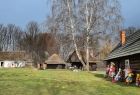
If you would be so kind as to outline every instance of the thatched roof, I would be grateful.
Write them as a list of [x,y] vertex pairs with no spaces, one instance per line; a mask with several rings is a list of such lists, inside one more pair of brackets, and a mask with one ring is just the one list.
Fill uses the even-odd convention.
[[48,58],[49,59],[45,61],[45,63],[50,64],[65,64],[64,60],[58,55],[56,54],[54,54]]
[[25,60],[25,52],[19,51],[15,52],[0,52],[0,61],[9,60],[7,61],[20,60]]
[[[74,51],[70,53],[68,58],[67,62],[80,62],[80,61],[76,53],[76,51]],[[89,62],[93,63],[92,62],[94,63],[98,61],[97,60],[96,56],[90,53],[89,54]],[[80,51],[80,55],[81,55],[84,62],[86,62],[86,52],[84,51]]]

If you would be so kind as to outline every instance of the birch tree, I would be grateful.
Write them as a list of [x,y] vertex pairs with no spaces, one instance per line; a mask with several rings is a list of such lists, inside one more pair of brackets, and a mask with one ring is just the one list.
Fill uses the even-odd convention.
[[119,31],[119,28],[118,28],[121,23],[121,17],[119,7],[119,2],[116,0],[83,0],[82,4],[80,4],[79,13],[79,14],[82,13],[80,16],[80,18],[83,19],[79,21],[85,21],[83,22],[84,28],[83,26],[84,31],[86,34],[86,62],[87,70],[89,70],[89,44],[90,34],[97,35],[101,34],[102,33],[110,31],[112,32]]
[[[75,49],[76,53],[84,68],[84,69],[89,70],[89,45],[90,35],[99,35],[107,33],[110,33],[118,31],[121,25],[122,18],[121,17],[119,0],[53,0],[52,5],[53,9],[52,11],[54,19],[59,25],[59,29],[63,32],[67,32],[71,34],[71,38],[73,41],[73,45]],[[76,41],[76,35],[80,34],[83,33],[86,35],[86,42],[85,46],[86,52],[86,62],[84,62],[81,55],[80,54]]]

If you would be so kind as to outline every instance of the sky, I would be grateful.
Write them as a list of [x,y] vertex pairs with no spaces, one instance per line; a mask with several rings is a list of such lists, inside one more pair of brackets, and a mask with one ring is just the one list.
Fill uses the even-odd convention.
[[[10,24],[15,24],[23,28],[25,28],[26,24],[31,21],[36,21],[41,24],[46,18],[49,15],[50,11],[50,4],[48,4],[48,1],[50,0],[0,0],[0,24],[7,24],[12,23]],[[124,24],[124,27],[134,26],[136,27],[140,27],[140,10],[139,3],[140,5],[140,0],[120,0],[122,11],[122,15],[124,19],[123,26]]]
[[33,21],[38,21],[36,22],[41,23],[46,19],[47,15],[49,15],[50,9],[49,9],[50,7],[48,3],[47,5],[48,1],[49,0],[0,0],[0,24],[8,24],[10,23],[15,24],[23,28],[27,25],[28,22]]
[[124,24],[123,22],[124,26],[125,27],[134,26],[138,28],[140,28],[140,0],[119,0],[121,1],[120,4],[121,2],[122,15],[124,19]]

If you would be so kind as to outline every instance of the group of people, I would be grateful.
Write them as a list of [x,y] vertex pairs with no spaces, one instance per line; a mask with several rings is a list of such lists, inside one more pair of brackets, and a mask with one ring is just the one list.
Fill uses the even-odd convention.
[[104,75],[108,78],[111,78],[111,80],[114,84],[116,82],[125,80],[125,83],[128,85],[134,81],[136,81],[136,86],[140,86],[140,74],[138,74],[136,75],[136,79],[134,79],[134,75],[131,69],[130,68],[122,70],[120,67],[117,73],[116,70],[116,68],[114,63],[111,63],[111,65],[108,65],[106,69],[106,75]]

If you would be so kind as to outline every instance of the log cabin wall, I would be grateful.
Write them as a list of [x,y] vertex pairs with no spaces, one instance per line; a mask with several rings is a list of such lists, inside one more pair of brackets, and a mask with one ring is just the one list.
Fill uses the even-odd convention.
[[134,55],[130,57],[130,66],[132,70],[136,73],[140,73],[140,54],[136,54],[138,55]]
[[126,40],[125,44],[123,43],[122,45],[121,41],[111,52],[106,59],[106,61],[109,61],[116,62],[116,67],[121,67],[123,69],[128,68],[130,67],[134,73],[140,73],[140,31],[136,31],[135,33],[127,37],[126,36]]
[[[116,71],[115,70],[116,74],[117,74],[119,70],[120,67],[123,71],[125,68],[125,59],[128,59],[126,58],[116,58],[118,59],[114,59],[107,61],[107,63],[109,66],[111,62],[115,63]],[[123,73],[123,78],[124,76],[124,71]]]
[[119,58],[107,61],[108,64],[112,62],[114,62],[115,63],[116,71],[115,70],[116,74],[117,74],[119,70],[120,67],[123,72],[122,73],[123,81],[125,78],[125,71],[124,73],[125,65],[125,60],[128,58],[122,57],[124,58]]
[[106,63],[109,65],[111,64],[111,62],[115,63],[116,71],[117,73],[119,69],[119,68],[124,69],[124,59],[120,58],[116,59],[110,60]]
[[119,68],[121,68],[123,71],[125,68],[125,60],[129,60],[130,67],[135,75],[138,73],[140,74],[140,54],[137,54],[133,55],[125,57],[115,59],[107,61],[108,64],[112,62],[114,62],[116,67],[116,73],[117,73]]

